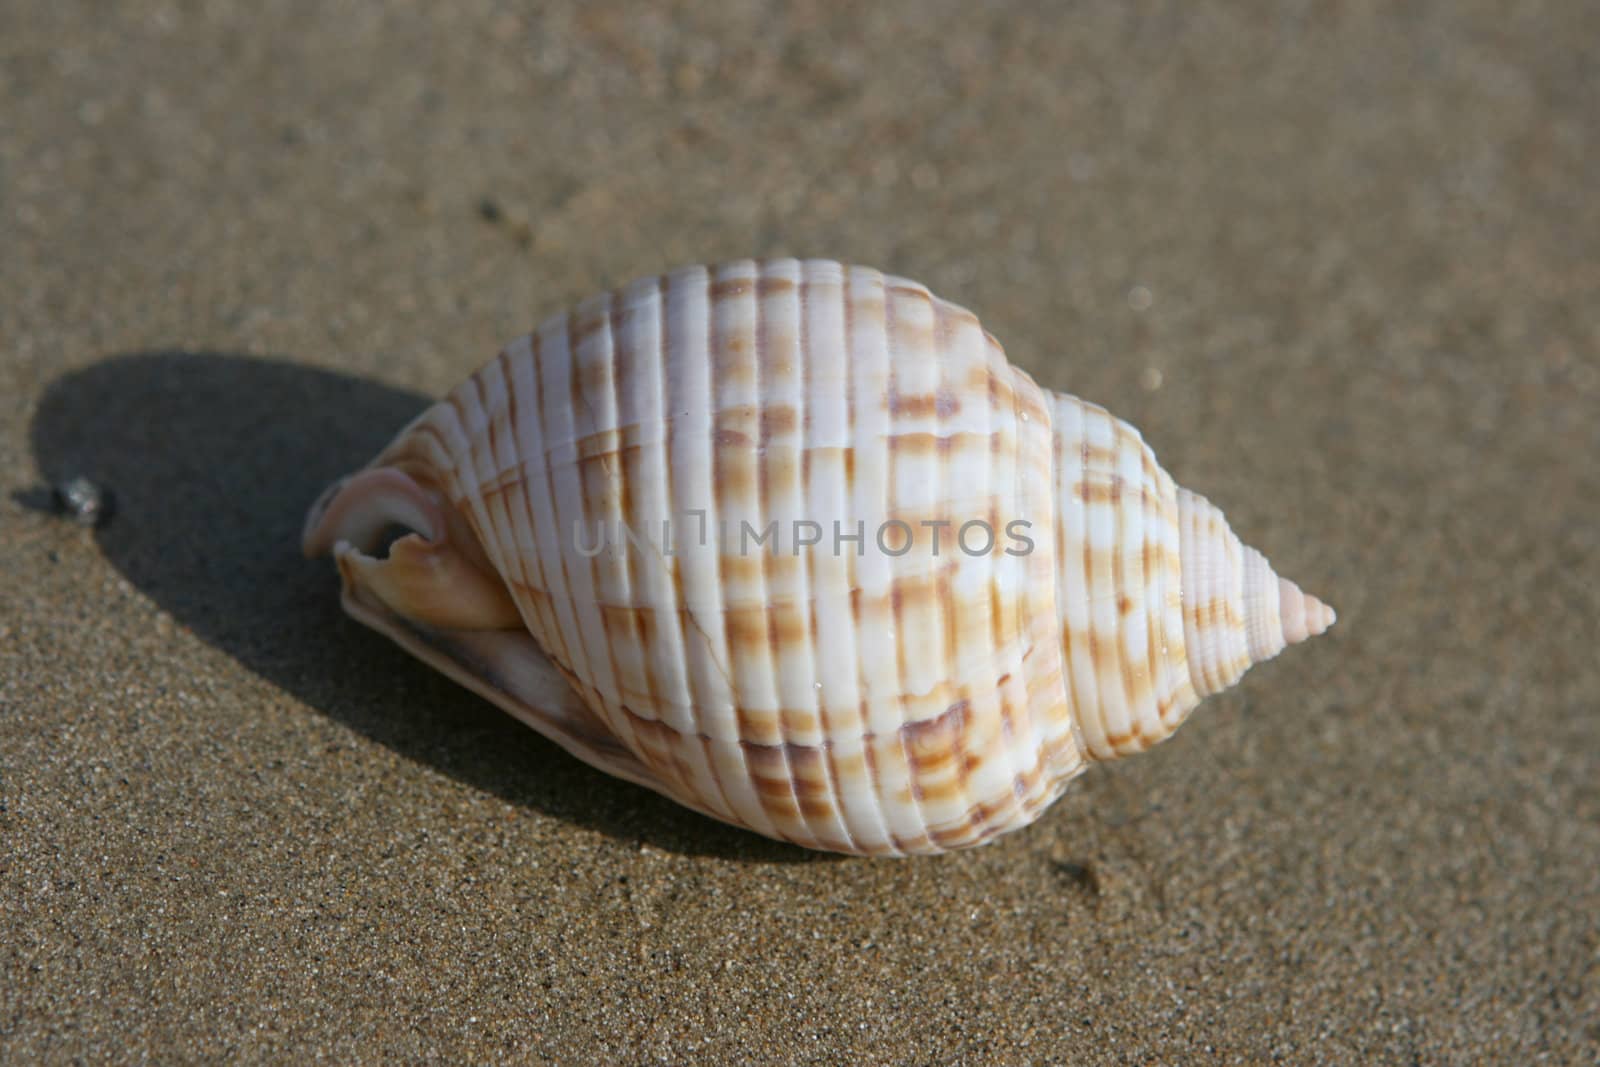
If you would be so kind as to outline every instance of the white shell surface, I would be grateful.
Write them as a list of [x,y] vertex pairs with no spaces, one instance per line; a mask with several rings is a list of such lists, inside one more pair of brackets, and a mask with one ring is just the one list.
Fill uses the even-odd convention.
[[[689,268],[594,298],[518,340],[405,430],[374,464],[425,466],[469,521],[535,639],[613,735],[653,772],[661,791],[730,822],[810,847],[878,855],[936,851],[977,843],[1033,820],[1090,761],[1138,752],[1169,734],[1204,694],[1232,681],[1282,631],[1275,585],[1249,581],[1254,614],[1247,620],[1241,548],[1215,509],[1177,488],[1134,429],[1093,404],[1040,390],[969,313],[910,281],[828,261],[774,260]],[[1198,674],[1185,649],[1208,649]]]

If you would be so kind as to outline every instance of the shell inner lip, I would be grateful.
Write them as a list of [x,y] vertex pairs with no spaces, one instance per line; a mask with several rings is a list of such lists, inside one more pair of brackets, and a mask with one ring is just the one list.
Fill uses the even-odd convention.
[[[518,629],[488,630],[461,630],[432,626],[393,610],[360,583],[347,583],[341,597],[343,609],[351,618],[395,642],[428,665],[525,720],[536,714],[537,696],[550,697],[550,689],[539,687],[554,677],[556,694],[570,689],[528,632]],[[354,547],[341,542],[339,555],[360,554]],[[521,676],[525,674],[537,677],[537,684]],[[608,736],[604,740],[614,747],[617,743]]]
[[608,730],[602,721],[585,705],[562,670],[544,652],[530,633],[523,629],[460,630],[430,626],[391,610],[358,584],[347,584],[341,597],[344,610],[354,620],[384,636],[427,665],[515,717],[584,762],[605,773],[652,790],[709,817],[729,822],[726,816],[683,800]]
[[385,542],[387,533],[394,527],[404,527],[429,542],[438,542],[445,534],[447,524],[439,506],[416,481],[402,471],[385,467],[368,469],[331,485],[311,508],[303,530],[302,547],[307,556],[318,556],[345,542],[370,554]]

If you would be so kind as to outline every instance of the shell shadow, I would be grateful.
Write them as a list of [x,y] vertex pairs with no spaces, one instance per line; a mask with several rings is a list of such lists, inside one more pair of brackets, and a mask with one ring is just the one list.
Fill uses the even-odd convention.
[[[29,430],[39,470],[52,484],[81,474],[115,493],[116,514],[95,533],[100,549],[125,577],[193,632],[313,708],[406,757],[518,805],[525,805],[627,841],[646,841],[665,850],[753,862],[811,862],[825,857],[708,820],[646,790],[602,775],[341,614],[332,565],[302,558],[297,545],[304,511],[328,482],[369,460],[401,426],[430,402],[422,395],[291,362],[223,353],[168,350],[121,354],[57,379],[45,392]],[[49,506],[47,489],[15,494],[26,506]]]

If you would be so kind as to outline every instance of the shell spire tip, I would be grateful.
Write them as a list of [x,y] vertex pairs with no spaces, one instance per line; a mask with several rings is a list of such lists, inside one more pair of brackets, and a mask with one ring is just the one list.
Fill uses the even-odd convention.
[[1279,577],[1279,594],[1280,616],[1282,621],[1284,638],[1287,644],[1296,644],[1323,633],[1336,622],[1337,616],[1334,610],[1315,596],[1303,592],[1293,581]]

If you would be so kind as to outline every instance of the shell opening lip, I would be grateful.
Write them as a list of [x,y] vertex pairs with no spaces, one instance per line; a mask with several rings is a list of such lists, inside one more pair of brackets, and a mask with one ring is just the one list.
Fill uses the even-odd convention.
[[404,526],[429,543],[443,539],[448,525],[438,505],[416,481],[401,470],[385,467],[365,470],[330,485],[310,508],[302,533],[302,550],[307,557],[324,556],[343,543],[364,552],[372,552],[382,543],[386,531],[395,525]]
[[309,511],[301,544],[308,557],[333,552],[346,592],[358,591],[400,618],[446,630],[485,630],[518,628],[523,622],[513,597],[463,521],[454,521],[434,495],[402,468],[378,467],[364,470],[327,489]]

